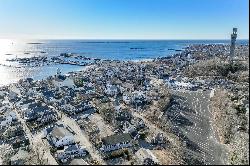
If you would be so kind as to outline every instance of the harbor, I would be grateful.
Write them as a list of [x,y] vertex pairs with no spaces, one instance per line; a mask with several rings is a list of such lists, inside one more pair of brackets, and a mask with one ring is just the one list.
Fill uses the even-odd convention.
[[[85,66],[80,66],[77,64],[86,65],[89,63],[95,63],[95,61],[104,60],[138,61],[151,60],[162,57],[168,57],[177,53],[174,49],[183,49],[189,45],[202,43],[213,44],[230,44],[229,40],[186,40],[181,41],[171,40],[162,41],[124,40],[102,40],[98,41],[92,40],[68,40],[64,41],[56,40],[40,40],[36,41],[32,40],[0,40],[0,76],[1,74],[0,82],[0,86],[16,82],[20,79],[31,78],[38,80],[44,79],[55,74],[58,67],[64,75],[69,72],[82,70]],[[68,54],[73,53],[74,57],[69,57],[59,56],[64,53]],[[247,44],[247,40],[238,40],[239,44]],[[32,61],[32,63],[19,63],[20,60],[27,61]],[[129,48],[146,48],[139,50]],[[59,64],[59,62],[65,63],[67,64]],[[38,44],[32,44],[34,43],[40,43]],[[167,50],[172,49],[174,50]],[[23,54],[28,53],[30,54]],[[11,60],[13,61],[6,61]]]

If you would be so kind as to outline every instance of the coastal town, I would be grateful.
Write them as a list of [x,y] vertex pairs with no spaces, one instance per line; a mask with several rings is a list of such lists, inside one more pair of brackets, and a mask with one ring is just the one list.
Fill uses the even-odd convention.
[[[151,61],[127,61],[94,59],[89,65],[84,64],[83,70],[63,75],[60,70],[55,71],[55,75],[42,80],[34,80],[30,78],[20,80],[16,83],[0,87],[0,160],[2,164],[19,165],[23,164],[60,165],[133,165],[204,164],[241,164],[249,163],[247,154],[249,150],[248,144],[249,136],[249,45],[236,45],[233,58],[230,54],[230,45],[220,44],[195,44],[189,46],[170,57],[155,58]],[[223,114],[224,120],[220,115],[219,109],[223,108],[221,103],[217,103],[221,90],[225,96],[230,96],[235,113],[231,112],[229,117]],[[26,59],[14,59],[22,63],[42,64],[39,62],[49,63],[53,62],[64,63],[60,58],[50,60],[38,58]],[[63,53],[58,57],[68,57],[84,60],[93,60],[86,57],[70,53]],[[233,116],[235,121],[231,124],[231,128],[220,130],[223,120],[230,124]],[[241,135],[241,139],[234,138],[237,134]]]

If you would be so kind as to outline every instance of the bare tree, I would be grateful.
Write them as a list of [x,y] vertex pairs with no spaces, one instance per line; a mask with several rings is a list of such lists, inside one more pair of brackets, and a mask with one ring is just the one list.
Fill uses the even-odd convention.
[[4,144],[0,146],[0,165],[4,165],[9,163],[8,162],[10,161],[10,159],[14,154],[14,150],[11,145],[7,144]]
[[45,146],[41,143],[38,143],[34,145],[33,146],[30,152],[30,156],[27,159],[26,164],[33,165],[47,165],[48,163],[48,159],[45,158],[45,151],[43,147]]

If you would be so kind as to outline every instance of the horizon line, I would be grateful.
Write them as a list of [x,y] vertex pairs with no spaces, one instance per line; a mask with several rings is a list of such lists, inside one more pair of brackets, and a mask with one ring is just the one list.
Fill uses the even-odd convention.
[[[115,38],[111,39],[107,38],[94,38],[96,39],[90,38],[1,38],[0,36],[0,40],[6,39],[9,40],[13,39],[14,40],[147,40],[151,41],[156,40],[163,40],[161,41],[168,40],[232,40],[227,38],[225,39],[184,39],[186,38],[182,39],[145,39],[137,38],[139,39],[131,38],[126,38],[128,39],[120,38]],[[239,39],[236,40],[248,40],[250,39],[241,38]]]

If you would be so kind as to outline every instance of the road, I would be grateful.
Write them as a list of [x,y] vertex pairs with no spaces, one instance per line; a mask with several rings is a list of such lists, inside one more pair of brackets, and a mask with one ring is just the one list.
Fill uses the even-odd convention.
[[[103,159],[102,159],[100,154],[94,147],[89,140],[87,134],[82,131],[79,126],[74,119],[68,117],[63,114],[62,113],[62,117],[61,122],[65,125],[69,126],[72,130],[76,133],[75,136],[76,141],[79,141],[81,146],[85,147],[88,152],[89,152],[93,159],[98,160],[100,164],[105,165],[107,165],[106,164]],[[60,122],[60,121],[58,122],[59,124]]]
[[58,165],[58,164],[52,155],[51,156],[49,145],[41,139],[41,133],[40,133],[33,135],[26,124],[25,120],[22,118],[20,114],[17,110],[18,109],[14,104],[13,107],[18,119],[21,123],[26,134],[29,139],[30,143],[33,149],[34,147],[35,149],[33,150],[38,150],[35,147],[40,147],[38,148],[40,152],[44,151],[43,159],[47,160],[49,165]]

